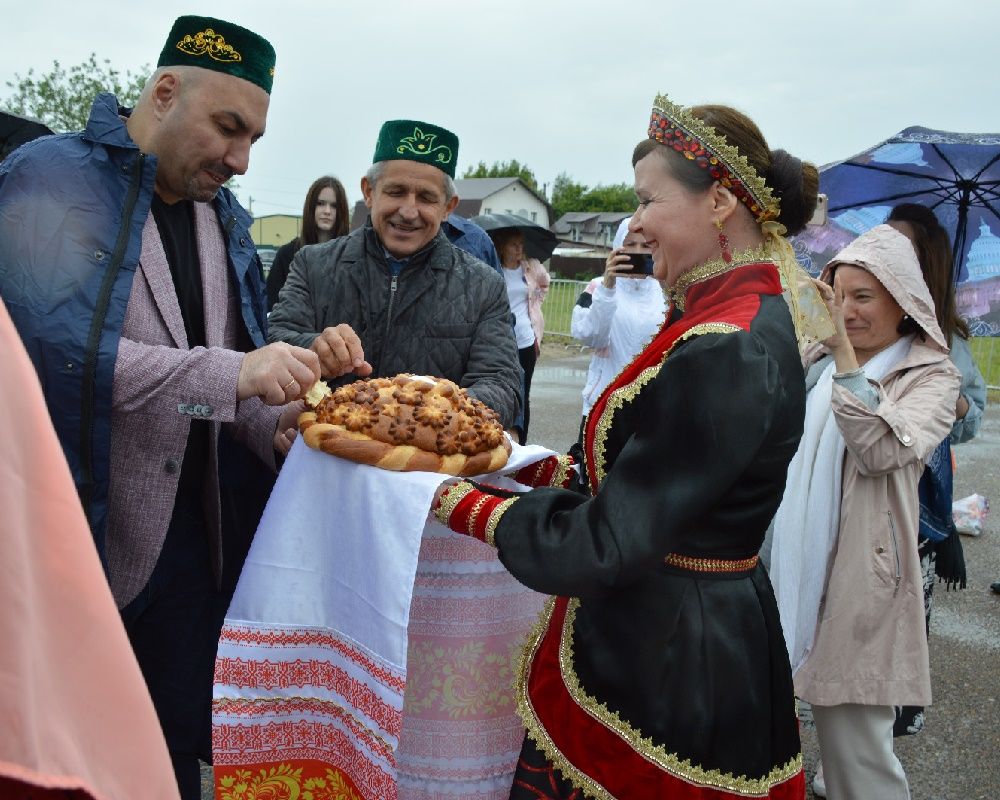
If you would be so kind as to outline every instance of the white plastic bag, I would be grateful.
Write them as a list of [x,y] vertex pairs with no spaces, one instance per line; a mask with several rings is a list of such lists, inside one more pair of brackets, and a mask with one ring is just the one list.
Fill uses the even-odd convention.
[[985,521],[989,511],[989,502],[986,497],[978,494],[974,494],[953,502],[953,516],[956,528],[959,533],[972,536],[978,536],[982,534],[985,528]]

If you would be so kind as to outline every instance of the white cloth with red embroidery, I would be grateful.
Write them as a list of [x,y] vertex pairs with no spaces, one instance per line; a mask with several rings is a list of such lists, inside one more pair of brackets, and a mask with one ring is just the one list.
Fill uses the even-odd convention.
[[[318,452],[297,441],[285,462],[258,529],[228,613],[218,648],[213,711],[213,743],[217,797],[224,799],[245,782],[260,791],[266,783],[297,785],[300,790],[336,786],[361,798],[506,797],[523,733],[510,692],[519,647],[543,600],[514,581],[501,566],[493,549],[471,538],[455,535],[427,517],[435,490],[447,476],[421,472],[389,472]],[[504,472],[509,473],[552,454],[547,448],[515,445]],[[482,753],[460,752],[479,736]],[[492,475],[487,482],[517,488],[511,480]],[[407,693],[407,649],[414,686]],[[415,630],[408,642],[412,600]]]

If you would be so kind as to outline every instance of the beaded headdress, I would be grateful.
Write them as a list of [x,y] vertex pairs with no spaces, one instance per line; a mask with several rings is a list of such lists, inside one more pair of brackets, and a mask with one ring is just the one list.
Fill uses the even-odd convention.
[[743,155],[712,127],[683,108],[673,103],[665,95],[658,95],[654,101],[648,132],[649,137],[672,149],[705,170],[738,198],[750,211],[759,223],[777,219],[780,213],[780,203],[763,179]]
[[[742,154],[712,127],[663,95],[658,95],[654,101],[648,133],[649,137],[672,149],[705,170],[750,210],[761,229],[766,254],[776,266],[800,345],[828,339],[836,330],[824,303],[808,275],[798,262],[786,237],[786,227],[779,222],[780,202],[756,170]],[[715,264],[710,263],[683,275],[674,288],[682,294],[690,283],[733,269],[734,263],[725,260]]]

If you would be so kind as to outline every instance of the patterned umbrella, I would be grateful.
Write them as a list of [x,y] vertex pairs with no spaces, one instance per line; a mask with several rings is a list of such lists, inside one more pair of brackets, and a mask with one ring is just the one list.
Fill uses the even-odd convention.
[[976,335],[1000,336],[1000,134],[952,133],[913,126],[850,159],[821,168],[819,189],[829,197],[829,219],[826,225],[808,228],[792,240],[801,263],[816,275],[838,250],[858,235],[884,221],[894,205],[905,202],[922,204],[932,209],[953,240],[955,260],[956,302]]

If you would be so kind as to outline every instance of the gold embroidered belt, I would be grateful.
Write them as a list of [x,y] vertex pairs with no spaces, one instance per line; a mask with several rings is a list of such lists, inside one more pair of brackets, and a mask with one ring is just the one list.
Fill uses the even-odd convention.
[[713,573],[743,572],[753,569],[759,561],[759,556],[755,555],[749,558],[737,560],[711,559],[686,556],[671,553],[664,560],[665,565],[691,571]]

